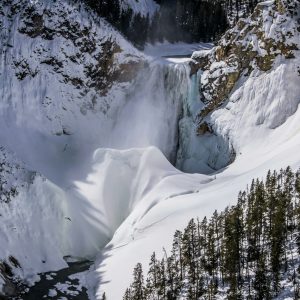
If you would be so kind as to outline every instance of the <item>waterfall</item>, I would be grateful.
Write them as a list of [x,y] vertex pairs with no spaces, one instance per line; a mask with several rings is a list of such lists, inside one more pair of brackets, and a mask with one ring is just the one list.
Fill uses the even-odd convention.
[[125,106],[120,109],[116,118],[110,139],[109,147],[119,149],[125,149],[137,147],[157,146],[174,165],[176,160],[176,156],[178,141],[178,122],[183,110],[183,103],[185,103],[191,86],[189,77],[190,69],[188,64],[184,63],[177,64],[164,61],[152,61],[141,73],[127,94],[125,101]]
[[186,172],[195,172],[199,171],[199,165],[197,161],[193,158],[194,153],[199,146],[200,140],[196,134],[196,121],[197,115],[200,110],[204,104],[200,100],[200,77],[202,72],[200,70],[195,74],[193,74],[190,80],[189,85],[188,93],[183,104],[183,114],[180,120],[178,125],[179,129],[179,146],[177,154],[176,167]]
[[188,173],[200,173],[209,174],[227,165],[232,157],[232,151],[227,138],[211,131],[201,135],[197,134],[198,121],[197,117],[204,104],[201,100],[200,88],[201,70],[191,76],[188,62],[174,63],[163,60],[156,60],[151,62],[139,75],[127,93],[114,118],[114,122],[108,142],[103,146],[121,150],[139,147],[155,146],[161,150],[171,163],[181,170]]

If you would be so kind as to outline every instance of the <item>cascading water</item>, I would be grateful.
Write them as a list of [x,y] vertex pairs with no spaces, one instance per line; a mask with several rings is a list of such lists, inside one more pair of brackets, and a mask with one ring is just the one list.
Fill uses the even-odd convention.
[[158,147],[171,162],[175,164],[178,139],[178,121],[181,114],[183,105],[189,92],[190,84],[190,80],[189,76],[190,70],[188,64],[184,63],[179,64],[169,63],[165,61],[155,61],[150,63],[148,67],[144,69],[126,96],[125,105],[119,112],[116,118],[110,139],[109,146],[113,148],[122,149],[126,149],[134,147],[141,147],[154,146]]
[[[199,99],[199,79],[200,73],[191,77],[189,63],[173,63],[163,60],[151,62],[139,75],[126,94],[121,106],[115,114],[114,122],[111,127],[111,131],[106,133],[106,144],[102,145],[95,151],[92,170],[86,175],[85,180],[76,181],[72,194],[74,198],[83,199],[91,206],[88,216],[79,212],[82,216],[77,219],[90,221],[91,217],[94,223],[93,234],[91,229],[86,229],[89,224],[81,223],[79,231],[92,233],[87,240],[86,245],[92,245],[96,234],[99,241],[98,247],[90,249],[91,253],[104,245],[101,240],[106,242],[115,232],[120,225],[132,212],[139,201],[144,198],[148,191],[154,186],[159,183],[161,178],[155,174],[165,173],[171,167],[160,152],[151,146],[158,148],[174,166],[177,162],[178,167],[183,167],[188,171],[193,171],[193,166],[186,163],[186,157],[191,153],[190,147],[195,145],[196,136],[194,123],[198,111],[202,105]],[[79,214],[75,207],[71,215]],[[151,170],[146,169],[152,164]]]

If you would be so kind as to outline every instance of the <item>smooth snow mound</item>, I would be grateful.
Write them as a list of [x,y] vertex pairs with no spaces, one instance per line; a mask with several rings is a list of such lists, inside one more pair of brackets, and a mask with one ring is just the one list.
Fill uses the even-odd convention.
[[158,149],[154,147],[150,147],[145,149],[113,150],[115,149],[99,149],[94,153],[93,166],[92,171],[88,175],[85,181],[74,182],[78,193],[87,199],[92,207],[90,210],[91,218],[97,220],[101,220],[104,228],[107,228],[111,236],[128,215],[133,211],[140,199],[144,198],[153,187],[157,185],[163,178],[172,174],[178,172],[168,161]]
[[[260,147],[255,143],[256,149],[239,156],[236,161],[222,173],[215,175],[186,174],[167,166],[161,168],[162,160],[156,160],[159,156],[156,151],[146,149],[146,155],[150,157],[141,167],[140,171],[135,178],[135,185],[141,188],[143,192],[137,193],[132,189],[135,204],[130,215],[116,231],[113,238],[101,254],[95,265],[96,269],[95,274],[90,274],[91,280],[97,287],[97,299],[101,299],[101,295],[105,290],[107,297],[114,299],[121,299],[125,290],[131,282],[131,273],[136,263],[141,262],[145,271],[147,271],[148,263],[151,254],[154,250],[159,255],[163,255],[162,247],[169,249],[172,243],[173,234],[175,230],[184,228],[192,217],[197,217],[201,219],[205,216],[211,216],[215,209],[222,210],[227,206],[235,203],[239,191],[244,190],[251,179],[257,177],[264,178],[269,169],[278,169],[290,165],[296,170],[300,165],[299,151],[300,147],[300,110],[293,118],[291,118],[286,126],[291,127],[296,126],[298,133],[288,137],[288,141],[284,141],[270,150],[263,145]],[[160,180],[149,181],[150,177]],[[273,140],[273,146],[277,142]],[[144,173],[149,174],[144,177]]]

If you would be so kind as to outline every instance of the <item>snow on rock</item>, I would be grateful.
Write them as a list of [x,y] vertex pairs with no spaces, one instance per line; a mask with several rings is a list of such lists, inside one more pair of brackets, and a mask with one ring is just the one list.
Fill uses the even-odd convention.
[[153,16],[156,11],[158,10],[159,6],[154,0],[120,0],[121,7],[125,10],[126,10],[129,8],[133,10],[133,12],[137,14],[138,13],[144,16],[150,15],[149,16],[149,17]]
[[[98,300],[104,291],[109,299],[121,299],[125,290],[129,285],[131,279],[129,275],[137,262],[141,262],[146,272],[151,252],[163,255],[162,247],[171,248],[172,237],[176,229],[182,229],[192,217],[210,216],[215,209],[222,210],[228,205],[234,204],[239,191],[245,189],[252,179],[257,177],[264,178],[268,170],[284,168],[288,165],[297,170],[300,165],[299,151],[300,147],[300,96],[299,76],[300,64],[298,19],[299,15],[299,1],[269,1],[260,5],[244,26],[241,20],[235,28],[228,32],[218,46],[210,51],[195,54],[194,58],[200,69],[193,77],[199,79],[199,84],[201,103],[194,101],[196,92],[188,97],[184,107],[185,112],[180,127],[181,150],[185,158],[177,161],[182,165],[197,162],[199,170],[209,173],[219,168],[222,162],[227,162],[228,166],[211,175],[187,174],[177,171],[171,176],[167,176],[149,190],[147,194],[141,197],[139,202],[129,216],[118,229],[113,238],[103,251],[95,265],[95,269],[90,276],[96,278]],[[209,157],[214,152],[224,156],[219,159],[217,155]],[[289,33],[282,36],[282,30]],[[233,159],[227,160],[231,154]],[[151,169],[150,164],[146,169]]]
[[[260,3],[248,19],[241,19],[234,28],[227,31],[216,47],[209,51],[201,51],[193,53],[194,67],[200,69],[202,73],[199,80],[200,97],[203,105],[193,123],[198,137],[193,145],[197,145],[197,149],[193,150],[188,156],[199,158],[199,153],[206,152],[215,153],[212,159],[202,159],[203,164],[212,170],[217,170],[230,164],[248,143],[253,134],[258,138],[263,136],[270,129],[274,129],[280,126],[297,111],[300,100],[299,81],[300,60],[299,43],[300,37],[298,21],[299,15],[299,1],[278,0]],[[199,171],[205,171],[204,167],[199,167]]]
[[8,288],[11,284],[12,275],[21,279],[25,279],[29,284],[38,278],[36,274],[51,269],[59,269],[67,265],[62,258],[67,250],[68,246],[67,240],[64,235],[67,211],[63,191],[34,171],[32,171],[11,152],[2,147],[0,150],[0,175],[1,181],[0,186],[1,190],[0,209],[0,224],[1,229],[0,234],[1,245],[0,250],[0,275],[4,280],[0,287],[3,291],[10,292]]
[[254,12],[248,19],[241,19],[234,28],[227,31],[217,46],[211,51],[207,53],[199,52],[194,53],[193,57],[204,73],[201,77],[201,85],[202,99],[206,106],[201,112],[200,117],[203,118],[226,100],[238,81],[242,77],[247,77],[252,75],[257,76],[258,71],[265,72],[270,71],[276,62],[284,63],[294,59],[299,50],[299,31],[297,19],[299,7],[299,1],[279,0],[274,1],[259,3]]
[[[95,131],[91,132],[86,128],[96,126],[104,128],[106,120],[110,119],[119,105],[129,83],[133,80],[140,69],[144,67],[145,60],[142,55],[108,24],[95,16],[82,5],[76,2],[60,1],[38,1],[34,4],[26,0],[21,1],[4,1],[0,3],[1,19],[1,36],[0,55],[1,71],[0,76],[1,104],[0,108],[1,124],[4,129],[2,137],[9,126],[36,131],[41,135],[54,135],[60,137],[65,137],[82,132],[88,138],[94,138]],[[100,140],[101,133],[97,136]]]

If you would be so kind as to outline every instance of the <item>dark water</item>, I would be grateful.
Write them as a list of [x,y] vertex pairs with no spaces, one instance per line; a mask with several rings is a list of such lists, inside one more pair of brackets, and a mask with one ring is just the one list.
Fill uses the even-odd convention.
[[[41,280],[18,296],[12,299],[17,300],[36,300],[51,299],[56,300],[60,299],[81,300],[88,300],[87,292],[86,288],[81,286],[78,279],[70,279],[69,276],[75,274],[88,270],[92,263],[93,262],[87,261],[78,262],[68,263],[69,266],[67,268],[57,271],[40,274]],[[51,296],[47,295],[51,289],[55,295]],[[59,289],[59,285],[64,287],[62,290]]]

